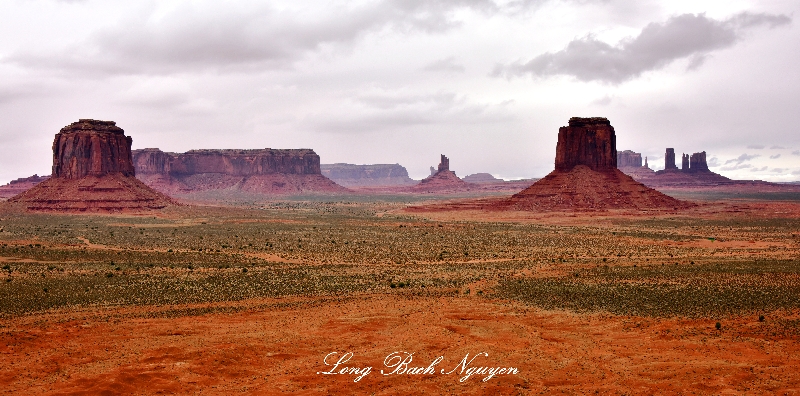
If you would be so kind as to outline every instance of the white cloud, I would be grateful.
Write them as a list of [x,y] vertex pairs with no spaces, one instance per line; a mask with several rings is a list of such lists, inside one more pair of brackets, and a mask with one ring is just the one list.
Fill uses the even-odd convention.
[[650,23],[635,37],[626,38],[614,46],[602,41],[592,34],[572,41],[561,51],[541,54],[526,62],[521,61],[507,65],[497,65],[492,74],[496,76],[516,77],[527,75],[542,77],[565,75],[574,77],[581,81],[596,81],[617,84],[636,78],[648,71],[660,69],[679,59],[689,58],[688,70],[698,69],[712,52],[732,46],[741,39],[745,30],[757,26],[767,26],[771,28],[791,23],[791,18],[786,15],[756,14],[745,12],[724,20],[716,20],[701,14],[686,14],[675,16],[662,23]]

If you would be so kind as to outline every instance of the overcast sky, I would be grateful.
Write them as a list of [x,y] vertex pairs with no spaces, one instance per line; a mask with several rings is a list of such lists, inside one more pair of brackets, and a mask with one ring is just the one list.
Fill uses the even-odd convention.
[[313,1],[112,1],[0,0],[0,184],[25,175],[50,174],[52,139],[60,128],[82,117],[116,121],[133,139],[133,149],[151,147],[178,152],[203,148],[313,148],[325,163],[401,163],[417,180],[427,175],[442,153],[450,157],[451,169],[461,176],[484,171],[505,178],[541,177],[552,170],[558,129],[573,116],[605,116],[615,126],[619,150],[630,149],[647,155],[653,168],[663,168],[664,148],[673,146],[678,154],[706,151],[711,169],[731,178],[782,181],[800,180],[800,22],[800,1],[439,0]]

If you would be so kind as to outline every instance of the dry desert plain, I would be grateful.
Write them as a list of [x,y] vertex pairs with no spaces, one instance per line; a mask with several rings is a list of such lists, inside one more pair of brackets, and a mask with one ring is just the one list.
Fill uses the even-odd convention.
[[[23,213],[7,208],[0,215],[0,388],[2,394],[533,394],[687,394],[798,394],[800,388],[800,199],[714,198],[680,211],[543,213],[468,210],[408,209],[409,199],[333,197],[285,200],[232,207],[182,206],[136,215],[76,215]],[[460,370],[479,367],[508,368],[493,375]],[[407,366],[386,356],[412,354]],[[350,351],[352,358],[334,369],[336,362]],[[413,367],[436,367],[433,375]]]

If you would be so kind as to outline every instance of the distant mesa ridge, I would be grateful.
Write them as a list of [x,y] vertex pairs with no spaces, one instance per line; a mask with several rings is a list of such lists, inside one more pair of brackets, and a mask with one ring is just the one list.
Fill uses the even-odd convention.
[[416,181],[410,178],[406,168],[399,164],[382,164],[360,165],[341,163],[333,164],[321,164],[321,173],[338,184],[347,187],[401,186],[415,185]]
[[165,152],[155,147],[141,150],[134,150],[132,154],[137,176],[148,185],[167,194],[183,194],[208,191],[248,192],[255,194],[293,194],[321,192],[347,192],[348,190],[322,175],[319,156],[311,149],[213,149],[191,150],[184,153]]
[[134,211],[159,209],[175,203],[168,197],[151,189],[135,178],[135,169],[132,162],[131,151],[132,140],[112,121],[104,121],[89,119],[81,119],[61,129],[54,137],[52,176],[9,200],[33,211]]

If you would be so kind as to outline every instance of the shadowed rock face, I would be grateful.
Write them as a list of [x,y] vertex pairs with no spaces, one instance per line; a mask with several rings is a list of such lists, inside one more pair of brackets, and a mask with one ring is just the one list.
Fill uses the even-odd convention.
[[665,170],[673,169],[677,169],[675,158],[675,155],[674,148],[666,148],[665,157]]
[[53,158],[52,177],[57,178],[77,179],[87,176],[101,176],[113,174],[120,174],[124,176],[134,176],[135,172],[131,157],[131,149],[132,139],[124,135],[124,131],[115,125],[114,121],[103,121],[88,119],[82,119],[65,127],[56,135],[53,145]]
[[559,128],[558,142],[556,150],[555,167],[557,171],[569,171],[577,165],[584,165],[595,171],[609,171],[617,168],[617,157],[615,132],[608,119],[599,117],[585,118],[574,117],[569,119],[569,126]]
[[706,152],[705,151],[698,153],[694,153],[689,157],[690,166],[689,170],[692,172],[704,172],[709,170],[706,160]]
[[449,169],[449,158],[444,155],[445,154],[441,154],[440,162],[438,166],[438,170],[439,172],[444,171],[448,171]]

